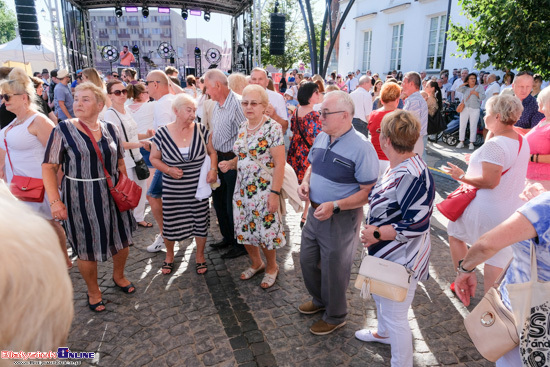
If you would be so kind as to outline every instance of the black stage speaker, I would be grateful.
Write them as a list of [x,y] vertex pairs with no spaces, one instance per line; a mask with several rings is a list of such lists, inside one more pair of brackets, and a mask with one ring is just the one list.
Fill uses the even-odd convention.
[[280,13],[271,13],[271,31],[270,54],[273,55],[284,55],[285,33],[285,24],[286,18],[284,14]]
[[41,45],[40,35],[35,5],[35,0],[15,0],[17,18],[18,20],[19,32],[21,39],[22,45]]

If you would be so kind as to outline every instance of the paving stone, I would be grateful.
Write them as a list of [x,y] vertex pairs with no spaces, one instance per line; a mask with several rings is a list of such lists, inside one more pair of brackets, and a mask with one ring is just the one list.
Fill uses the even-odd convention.
[[234,351],[234,355],[236,360],[238,364],[251,361],[255,360],[254,359],[254,355],[251,350],[247,349],[239,349],[241,350],[236,350]]
[[251,331],[244,333],[244,335],[249,343],[253,343],[262,342],[264,341],[264,336],[262,332],[260,331]]
[[264,342],[260,342],[262,343],[252,343],[250,347],[254,355],[257,356],[263,355],[267,354],[271,352],[271,350],[268,343]]
[[230,343],[232,348],[235,350],[239,349],[248,348],[248,343],[247,339],[243,336],[238,336],[229,340]]

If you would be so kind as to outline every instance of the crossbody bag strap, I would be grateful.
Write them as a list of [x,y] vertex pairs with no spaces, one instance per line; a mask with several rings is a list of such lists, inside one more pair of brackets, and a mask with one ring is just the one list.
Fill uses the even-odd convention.
[[97,155],[102,165],[103,170],[109,187],[110,188],[114,187],[113,184],[112,179],[107,170],[106,169],[102,154],[101,153],[99,149],[99,147],[92,133],[86,124],[82,123],[79,119],[80,126],[81,125],[91,140]]
[[[518,158],[522,147],[523,138],[518,134],[519,147],[518,150],[518,157],[516,159]],[[501,176],[503,175],[511,169],[512,165],[508,168],[508,169],[503,172],[502,172]]]
[[6,151],[10,165],[12,172],[12,174],[15,174],[12,163],[8,148],[6,137],[7,137],[7,132],[13,128],[13,126],[12,124],[4,133],[4,142],[6,150]]
[[[115,109],[111,107],[111,108],[107,109],[114,112],[119,120],[126,140],[129,144],[129,140],[123,123],[120,117]],[[129,151],[133,161],[135,162],[135,160],[134,156],[132,152],[132,149],[128,149],[128,151]]]
[[298,120],[298,112],[299,108],[297,108],[295,112],[296,123],[297,125],[297,129],[308,150],[311,149],[311,145],[306,139],[303,133]]

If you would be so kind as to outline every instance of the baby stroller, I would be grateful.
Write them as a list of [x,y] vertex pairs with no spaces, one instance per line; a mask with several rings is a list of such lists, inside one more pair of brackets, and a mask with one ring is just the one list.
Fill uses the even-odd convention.
[[446,99],[443,103],[441,113],[443,120],[445,128],[438,132],[434,134],[428,134],[428,140],[436,143],[442,138],[444,133],[447,128],[448,124],[458,115],[456,112],[456,108],[458,104],[454,103],[449,103]]

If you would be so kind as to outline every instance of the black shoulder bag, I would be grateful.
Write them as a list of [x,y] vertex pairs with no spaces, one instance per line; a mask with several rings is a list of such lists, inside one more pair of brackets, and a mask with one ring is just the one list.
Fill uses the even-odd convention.
[[[128,149],[133,160],[134,160],[135,164],[135,169],[137,178],[141,180],[144,180],[150,177],[150,173],[149,169],[144,159],[142,157],[140,160],[136,161],[133,154],[131,149]],[[109,108],[109,110],[112,110],[117,116],[121,124],[126,141],[129,142],[129,141],[124,125],[117,112],[113,108]]]

